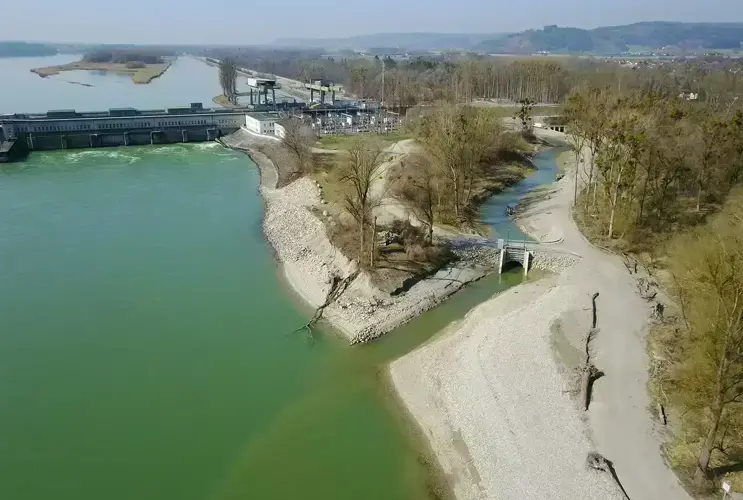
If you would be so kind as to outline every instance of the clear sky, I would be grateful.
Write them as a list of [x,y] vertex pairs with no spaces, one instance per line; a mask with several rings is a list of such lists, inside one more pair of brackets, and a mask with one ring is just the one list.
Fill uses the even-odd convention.
[[306,0],[273,0],[262,3],[258,0],[5,0],[0,10],[0,40],[20,40],[72,42],[180,44],[256,44],[269,43],[280,37],[332,38],[371,33],[416,32],[490,33],[519,31],[554,24],[587,28],[652,20],[683,21],[743,21],[743,0],[407,0],[321,0],[313,4]]

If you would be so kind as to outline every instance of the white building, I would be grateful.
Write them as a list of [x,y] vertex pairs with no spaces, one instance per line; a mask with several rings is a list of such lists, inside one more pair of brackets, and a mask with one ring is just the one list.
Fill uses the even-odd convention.
[[274,132],[276,136],[283,139],[285,137],[286,133],[285,127],[280,123],[275,123],[274,128]]
[[275,135],[276,124],[279,120],[279,116],[275,113],[257,112],[245,114],[245,126],[248,131],[263,135]]

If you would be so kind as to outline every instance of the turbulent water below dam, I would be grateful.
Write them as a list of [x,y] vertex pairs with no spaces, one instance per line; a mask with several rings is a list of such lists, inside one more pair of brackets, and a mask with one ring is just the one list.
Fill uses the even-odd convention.
[[[258,171],[246,156],[209,144],[33,153],[25,162],[4,166],[0,174],[0,498],[35,500],[59,498],[123,500],[175,498],[186,500],[331,498],[424,500],[442,483],[415,426],[404,416],[387,381],[387,362],[416,347],[481,301],[521,280],[520,271],[481,280],[435,309],[369,346],[351,347],[332,333],[292,333],[311,313],[286,288],[262,231],[263,203],[258,192]],[[183,58],[151,86],[123,85],[118,76],[86,75],[97,87],[74,86],[55,76],[41,80],[25,68],[53,64],[43,58],[0,60],[0,69],[10,81],[45,87],[44,108],[183,105],[155,100],[188,85],[195,101],[218,92],[217,71],[197,61]],[[504,206],[534,184],[548,182],[554,175],[554,156],[548,152],[538,156],[538,174],[484,206],[484,217],[499,230]],[[0,112],[47,110],[39,108],[0,97]],[[103,91],[83,92],[106,87],[114,97],[108,102]],[[191,79],[168,79],[188,72]]]

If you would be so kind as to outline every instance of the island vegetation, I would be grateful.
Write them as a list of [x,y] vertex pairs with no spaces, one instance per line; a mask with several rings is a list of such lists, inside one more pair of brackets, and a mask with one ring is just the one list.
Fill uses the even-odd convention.
[[121,50],[96,50],[85,55],[82,60],[62,65],[32,69],[31,71],[42,77],[56,75],[65,71],[83,70],[121,73],[131,75],[132,81],[137,84],[146,84],[159,77],[170,67],[171,61],[166,59],[166,55],[158,52],[139,50],[123,49]]

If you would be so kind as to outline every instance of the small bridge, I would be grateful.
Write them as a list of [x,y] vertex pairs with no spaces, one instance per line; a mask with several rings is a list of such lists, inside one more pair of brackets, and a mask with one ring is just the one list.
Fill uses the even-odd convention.
[[533,249],[530,249],[526,241],[518,241],[499,239],[494,242],[494,245],[500,252],[498,268],[498,272],[502,273],[504,266],[510,263],[516,263],[522,266],[524,270],[524,275],[528,274],[529,267],[533,257]]
[[523,267],[525,276],[528,273],[529,267],[533,257],[533,250],[528,247],[525,242],[517,242],[500,239],[496,241],[497,247],[500,250],[500,254],[498,268],[498,272],[502,273],[504,266],[510,263],[518,263]]
[[[535,242],[530,242],[523,240],[513,240],[499,239],[497,240],[477,240],[474,244],[478,246],[484,246],[497,249],[499,253],[497,268],[499,274],[502,273],[504,266],[513,263],[519,264],[523,267],[525,276],[527,274],[534,257],[537,247],[539,244]],[[468,244],[473,244],[471,240]]]

